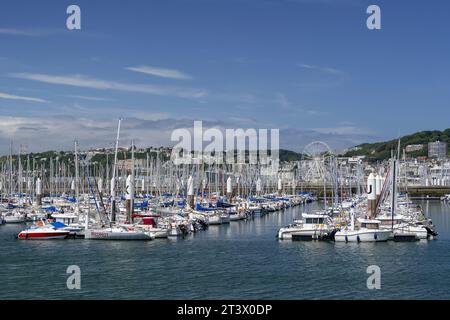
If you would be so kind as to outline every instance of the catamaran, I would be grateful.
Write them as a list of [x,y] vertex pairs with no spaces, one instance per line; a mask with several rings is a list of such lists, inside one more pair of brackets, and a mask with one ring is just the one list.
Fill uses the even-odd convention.
[[302,215],[302,220],[294,220],[294,223],[278,230],[278,239],[283,240],[291,239],[295,236],[306,237],[310,237],[314,239],[318,239],[322,237],[326,236],[332,232],[335,228],[332,220],[327,214],[320,212],[312,214],[304,213]]

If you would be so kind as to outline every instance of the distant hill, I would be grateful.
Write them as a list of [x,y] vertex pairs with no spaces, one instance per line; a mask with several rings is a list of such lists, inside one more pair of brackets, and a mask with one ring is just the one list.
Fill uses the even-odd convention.
[[[367,161],[381,161],[389,158],[391,154],[391,150],[397,150],[398,143],[398,139],[394,139],[389,141],[374,143],[367,143],[361,144],[347,151],[344,156],[348,157],[355,156],[366,156]],[[438,141],[450,143],[450,128],[443,131],[423,131],[401,137],[401,153],[405,147],[409,145],[424,145],[423,150],[408,153],[409,156],[417,157],[418,156],[427,156],[428,152],[428,143]]]
[[[51,159],[55,160],[57,157],[60,163],[74,163],[74,155],[73,151],[44,151],[46,152],[30,153],[30,159],[38,163],[44,163],[47,167]],[[302,154],[292,151],[283,149],[279,149],[279,159],[283,162],[298,161],[302,159]],[[91,162],[106,163],[107,152],[100,150],[88,157]],[[149,152],[150,158],[156,158],[156,153],[147,148],[146,150],[136,151],[135,156],[136,159],[146,159],[146,153]],[[131,159],[131,150],[121,151],[118,154],[118,160],[127,159]],[[168,160],[170,157],[170,149],[160,153],[161,160]],[[8,160],[8,156],[0,156],[0,165],[6,163]],[[87,158],[87,152],[80,151],[80,160]],[[22,155],[22,163],[25,167],[28,155]],[[114,155],[109,151],[109,163],[112,163]],[[17,155],[13,155],[14,161],[17,159]]]
[[280,161],[284,161],[288,162],[293,161],[298,161],[302,160],[303,156],[301,153],[298,153],[293,151],[282,149],[279,150],[279,155]]

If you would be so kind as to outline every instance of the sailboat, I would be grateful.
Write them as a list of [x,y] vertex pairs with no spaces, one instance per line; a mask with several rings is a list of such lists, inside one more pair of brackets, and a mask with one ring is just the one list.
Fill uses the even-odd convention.
[[155,235],[148,231],[143,231],[135,229],[131,227],[128,228],[123,226],[112,226],[110,227],[94,229],[89,229],[85,230],[85,239],[92,240],[153,240],[155,237]]
[[381,222],[381,228],[391,230],[391,237],[397,241],[404,241],[428,239],[432,239],[438,235],[435,231],[431,221],[424,217],[422,209],[412,204],[407,197],[403,201],[399,201],[400,199],[397,192],[397,161],[394,157],[392,161],[391,182],[391,196],[390,203],[384,210],[382,209],[378,218]]
[[18,210],[14,210],[11,212],[7,213],[3,216],[4,222],[9,224],[24,223],[26,222],[26,218],[25,214],[24,214]]
[[[85,239],[92,240],[152,240],[156,237],[152,232],[144,230],[137,229],[132,226],[116,225],[111,224],[111,225],[107,227],[95,228],[92,229],[88,228],[88,223],[86,222]],[[133,210],[134,190],[134,144],[132,141],[132,173],[128,177],[126,181],[126,197],[129,202],[130,216]],[[119,120],[118,133],[117,137],[119,137],[120,126],[121,120]],[[117,144],[116,142],[116,152],[117,150]],[[86,221],[89,219],[86,216]],[[131,216],[129,217],[131,220]]]
[[354,215],[352,215],[352,221],[351,225],[336,233],[334,237],[336,242],[378,242],[387,241],[391,234],[391,230],[380,229],[380,221],[372,219],[358,219],[359,225],[358,227],[355,227],[354,222]]

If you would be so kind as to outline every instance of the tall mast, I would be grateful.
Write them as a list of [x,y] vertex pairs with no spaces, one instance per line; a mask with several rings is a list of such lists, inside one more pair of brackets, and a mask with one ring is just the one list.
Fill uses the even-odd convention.
[[8,198],[10,203],[11,199],[13,187],[13,176],[12,169],[13,171],[12,162],[12,151],[13,143],[11,139],[10,146],[10,150],[9,167],[9,198]]
[[149,176],[149,154],[147,151],[146,156],[146,189],[145,191],[148,196],[149,193],[149,183],[150,185]]
[[131,222],[133,221],[133,217],[134,205],[134,201],[135,183],[135,162],[134,145],[134,141],[132,140],[132,155],[131,174],[131,179],[132,189],[130,203],[130,216]]
[[19,149],[18,164],[18,184],[19,200],[19,204],[22,205],[22,167],[21,158],[22,146],[21,144]]
[[111,183],[110,189],[111,195],[111,221],[115,222],[115,187],[116,169],[117,165],[118,149],[120,134],[120,128],[122,119],[119,119],[118,124],[117,134],[115,146],[115,152],[113,169]]
[[79,170],[78,151],[78,141],[75,140],[74,144],[75,158],[75,193],[76,209],[77,214],[79,211]]
[[392,183],[391,181],[392,191],[391,210],[391,214],[392,218],[391,227],[393,230],[394,218],[395,211],[396,205],[396,161],[395,156],[392,160]]

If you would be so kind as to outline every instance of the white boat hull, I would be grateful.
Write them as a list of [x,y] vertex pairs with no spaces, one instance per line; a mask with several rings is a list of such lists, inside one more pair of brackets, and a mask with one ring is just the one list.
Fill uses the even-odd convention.
[[236,213],[234,214],[230,214],[229,218],[231,222],[232,221],[237,221],[244,220],[246,217],[245,213]]
[[208,224],[211,225],[218,225],[222,224],[222,221],[221,216],[217,215],[211,215],[209,216],[208,217]]
[[333,230],[329,229],[315,229],[295,228],[283,228],[279,230],[278,237],[281,240],[291,240],[293,234],[303,236],[310,236],[313,238],[318,238],[319,236],[323,236],[328,234]]
[[154,229],[150,229],[149,231],[154,234],[155,238],[167,238],[168,236],[168,230],[166,229],[160,229],[152,228]]
[[387,241],[392,233],[387,230],[371,230],[369,231],[340,231],[335,234],[335,241],[338,242],[380,242]]
[[90,229],[85,231],[85,239],[94,240],[151,240],[152,236],[148,233],[142,232],[126,232],[106,230],[101,229],[95,230]]
[[24,223],[26,219],[25,218],[24,216],[8,216],[8,215],[4,217],[4,222],[7,223]]

